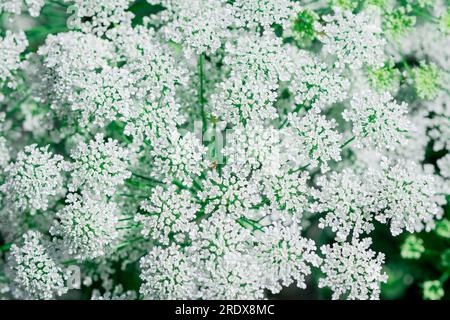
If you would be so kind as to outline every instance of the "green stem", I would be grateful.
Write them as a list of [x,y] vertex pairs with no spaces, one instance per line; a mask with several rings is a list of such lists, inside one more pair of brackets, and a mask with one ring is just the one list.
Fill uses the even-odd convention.
[[263,226],[262,226],[257,222],[253,220],[247,218],[243,216],[236,220],[236,222],[246,229],[249,225],[252,229],[252,231],[258,230],[262,231],[263,230]]
[[76,264],[79,262],[75,259],[72,259],[64,261],[61,263],[64,265],[71,265]]
[[139,174],[136,173],[132,173],[132,175],[143,180],[144,180],[157,184],[164,184],[164,183],[158,180],[154,179],[150,177],[143,176]]
[[3,251],[9,251],[12,245],[12,243],[7,243],[1,246],[0,247],[0,252]]
[[341,147],[342,149],[346,147],[348,145],[357,138],[354,136],[352,137],[342,144]]
[[291,170],[288,172],[292,174],[293,173],[295,173],[301,171],[303,171],[308,168],[311,164],[309,163],[306,165],[293,170]]
[[129,245],[133,244],[133,243],[145,240],[143,237],[136,237],[129,240],[127,240],[123,242],[116,247],[116,250],[120,250],[128,246]]
[[443,284],[448,280],[449,276],[450,275],[448,271],[446,272],[440,277],[439,281]]

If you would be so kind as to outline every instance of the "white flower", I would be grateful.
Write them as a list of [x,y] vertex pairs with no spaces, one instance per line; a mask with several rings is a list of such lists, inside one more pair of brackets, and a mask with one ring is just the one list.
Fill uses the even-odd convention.
[[438,151],[450,147],[450,122],[448,114],[450,114],[450,109],[449,112],[444,114],[438,114],[431,118],[429,122],[430,129],[427,134],[434,140],[433,147],[433,151]]
[[0,136],[0,169],[2,169],[6,167],[10,159],[10,154],[9,147],[8,143],[5,138]]
[[[2,57],[0,63],[0,88],[6,83],[8,87],[15,88],[14,75],[17,71],[23,67],[24,63],[22,60],[21,55],[26,49],[28,45],[28,41],[24,32],[14,33],[8,30],[7,30],[4,37],[0,37],[0,56]],[[0,102],[2,95],[0,92]],[[1,13],[1,6],[0,11]]]
[[77,90],[72,93],[68,98],[70,102],[70,106],[72,110],[80,113],[79,122],[81,126],[86,127],[90,125],[104,126],[115,120],[126,120],[133,117],[137,117],[137,103],[133,98],[136,92],[132,77],[126,70],[117,68],[105,68],[99,73],[93,73],[83,81],[80,81],[77,86]]
[[263,188],[262,193],[270,202],[272,206],[281,212],[285,212],[289,214],[290,218],[300,223],[304,211],[308,210],[308,198],[311,192],[308,182],[309,176],[307,172],[294,173],[284,170],[280,174],[267,176],[262,180]]
[[155,247],[145,256],[140,260],[141,278],[143,282],[140,289],[140,293],[144,296],[144,299],[191,299],[197,297],[197,287],[195,283],[195,270],[190,257],[182,252],[180,247],[172,246],[165,249],[159,247]]
[[52,236],[56,237],[58,246],[67,254],[81,260],[94,259],[103,255],[110,253],[112,245],[118,237],[118,209],[115,203],[106,201],[105,199],[97,199],[94,195],[84,194],[82,196],[75,194],[68,194],[66,201],[66,206],[57,212],[55,221],[50,229]]
[[288,115],[288,130],[290,130],[291,145],[289,146],[292,153],[297,157],[293,158],[297,165],[309,165],[313,168],[320,167],[322,172],[329,171],[328,161],[332,160],[337,161],[341,161],[341,145],[342,135],[334,130],[337,125],[335,119],[327,120],[324,116],[320,114],[320,110],[312,109],[305,114],[302,118],[296,114],[292,113]]
[[46,211],[51,200],[64,193],[62,172],[66,166],[62,156],[53,154],[48,151],[48,146],[39,148],[34,144],[25,147],[23,151],[19,152],[14,162],[10,163],[4,170],[5,174],[5,182],[0,187],[0,191],[5,194],[5,199],[13,204],[18,209],[22,211],[29,211],[33,214],[38,210]]
[[255,180],[249,180],[235,173],[231,172],[229,168],[225,168],[221,175],[220,175],[215,171],[208,172],[207,178],[203,184],[203,191],[198,192],[198,195],[201,201],[205,202],[205,214],[210,214],[214,213],[221,214],[228,214],[238,219],[242,215],[246,215],[253,207],[261,203],[261,196],[259,192],[260,186]]
[[142,233],[144,236],[148,236],[153,239],[158,243],[164,244],[168,245],[172,238],[179,243],[183,242],[188,234],[195,234],[197,225],[193,223],[200,206],[194,202],[189,192],[185,190],[179,190],[174,186],[170,186],[167,190],[159,186],[153,189],[149,200],[146,200],[141,203],[141,212],[135,216],[134,220],[143,224]]
[[0,13],[5,12],[18,15],[27,10],[32,17],[38,17],[40,13],[41,9],[45,5],[45,0],[3,0],[0,4]]
[[172,133],[175,136],[173,140],[169,140],[167,147],[164,143],[160,143],[158,147],[151,153],[154,157],[154,166],[155,170],[152,172],[152,176],[158,179],[160,178],[165,182],[171,183],[173,179],[187,186],[191,186],[194,180],[198,178],[206,167],[208,162],[204,158],[206,154],[206,148],[202,145],[200,140],[193,134],[188,132],[188,133],[181,137],[176,134]]
[[325,22],[325,24],[316,23],[315,28],[319,34],[319,38],[324,44],[324,51],[337,57],[339,67],[346,65],[353,69],[360,69],[365,63],[369,66],[382,66],[384,58],[383,50],[386,41],[381,36],[382,31],[378,12],[374,11],[367,12],[363,11],[355,15],[349,11],[344,11],[338,7],[335,7],[334,14],[321,17]]
[[311,56],[303,54],[300,59],[295,60],[297,67],[289,87],[290,92],[293,94],[295,103],[299,105],[316,107],[321,108],[325,108],[337,102],[343,101],[347,96],[347,92],[349,88],[350,82],[341,75],[335,71],[330,69],[326,64]]
[[406,56],[414,56],[419,61],[423,60],[436,62],[439,66],[448,71],[450,62],[450,38],[447,33],[440,31],[438,23],[420,23],[406,36],[402,37],[400,44],[399,42],[400,48],[394,47],[399,52],[393,52],[397,56],[401,55]]
[[204,53],[211,54],[215,53],[221,46],[223,41],[231,35],[229,29],[233,23],[232,11],[226,0],[192,0],[188,1],[180,0],[146,0],[152,4],[161,4],[166,8],[160,15],[160,20],[167,23],[162,27],[162,31],[166,38],[176,43],[182,44],[185,52],[189,57],[194,54],[199,55]]
[[83,32],[87,33],[91,32],[100,35],[104,34],[111,26],[122,24],[131,24],[131,21],[133,14],[127,11],[129,4],[133,1],[129,0],[116,0],[112,1],[98,0],[64,0],[65,2],[70,3],[69,11],[72,15],[68,21],[68,26],[73,29],[79,29]]
[[264,81],[260,81],[252,75],[242,75],[236,72],[236,75],[230,77],[218,84],[215,92],[211,96],[210,106],[213,114],[217,117],[227,122],[237,125],[247,121],[262,122],[268,119],[274,119],[278,117],[277,111],[273,104],[277,98],[277,93],[272,86]]
[[264,275],[265,286],[274,293],[279,292],[283,286],[287,287],[295,281],[298,288],[306,288],[305,277],[311,273],[311,266],[319,267],[321,260],[315,252],[316,248],[314,241],[302,237],[300,233],[299,227],[294,224],[287,227],[278,224],[266,228],[255,236],[259,241],[256,251],[257,258],[262,260]]
[[132,102],[130,96],[130,84],[127,79],[128,75],[124,72],[110,67],[113,59],[113,47],[108,41],[89,34],[84,34],[77,32],[69,32],[48,36],[44,45],[39,48],[38,53],[42,58],[43,67],[42,74],[38,75],[42,79],[42,83],[35,95],[49,102],[51,107],[58,116],[66,122],[78,122],[84,126],[91,125],[90,120],[99,125],[105,125],[109,121],[113,120],[120,114],[124,115],[131,112]]
[[226,162],[229,168],[234,172],[241,175],[247,175],[254,171],[258,170],[264,175],[273,176],[280,172],[281,167],[287,162],[286,153],[283,152],[283,133],[273,128],[261,125],[262,124],[250,122],[245,126],[239,125],[228,132],[226,138],[226,145],[223,150],[223,153],[226,158]]
[[214,213],[207,219],[201,220],[198,235],[194,240],[191,247],[188,248],[188,254],[193,257],[196,265],[195,279],[197,279],[200,289],[199,296],[203,299],[262,299],[264,286],[262,265],[252,250],[253,237],[250,230],[243,227],[226,213]]
[[242,75],[247,75],[260,81],[264,81],[269,85],[277,89],[277,81],[287,81],[291,79],[291,74],[293,71],[294,66],[285,47],[282,46],[282,40],[271,33],[266,33],[261,36],[258,36],[251,33],[244,33],[234,41],[226,42],[225,49],[226,54],[224,60],[225,65],[229,66],[234,73],[238,73]]
[[202,271],[198,277],[201,289],[201,298],[205,300],[231,300],[235,299],[248,300],[262,299],[264,295],[263,270],[258,262],[253,255],[227,250],[224,255],[216,259],[207,259],[203,262]]
[[359,238],[361,234],[371,232],[374,228],[372,223],[373,217],[372,209],[374,200],[372,194],[368,188],[365,179],[350,169],[345,169],[340,173],[333,172],[330,177],[322,176],[317,179],[317,184],[321,190],[314,189],[312,193],[315,199],[311,206],[311,211],[315,213],[322,213],[326,215],[320,218],[319,223],[320,228],[330,227],[332,231],[336,233],[336,238],[344,242],[350,234],[355,238]]
[[71,155],[74,161],[70,164],[71,170],[71,181],[68,186],[69,190],[72,192],[79,190],[94,190],[97,192],[103,192],[107,195],[112,195],[117,187],[123,184],[126,179],[130,178],[131,174],[128,170],[129,150],[119,146],[118,142],[110,138],[105,141],[102,134],[97,134],[93,140],[90,140],[89,145],[81,141]]
[[122,285],[116,285],[113,290],[109,291],[107,291],[103,294],[102,294],[98,291],[100,290],[94,289],[92,293],[91,300],[136,300],[137,298],[137,294],[136,292],[131,290],[127,291],[125,291]]
[[174,95],[176,88],[181,85],[186,86],[188,79],[187,70],[176,60],[170,47],[161,42],[151,27],[146,25],[133,28],[126,26],[116,27],[108,32],[109,37],[116,47],[117,53],[122,61],[127,61],[121,68],[126,70],[134,84],[134,93],[137,100],[141,100],[153,102],[158,101],[161,97]]
[[372,186],[377,192],[374,196],[378,212],[375,217],[379,221],[383,223],[389,222],[391,232],[394,236],[399,234],[405,230],[409,232],[431,231],[435,225],[435,220],[440,219],[443,213],[441,206],[445,203],[444,197],[438,193],[436,179],[430,174],[412,161],[404,160],[391,161],[386,158],[382,158],[379,170],[373,169],[369,171],[368,178]]
[[407,116],[407,107],[406,103],[397,104],[389,93],[378,94],[369,90],[365,90],[354,95],[350,103],[351,109],[345,110],[342,114],[345,120],[352,122],[353,126],[352,132],[356,138],[355,146],[360,148],[367,147],[374,147],[379,150],[394,149],[399,145],[405,144],[408,132],[414,129],[410,121]]
[[431,120],[425,116],[427,116],[427,111],[421,111],[409,117],[413,130],[410,130],[406,136],[406,143],[401,145],[397,145],[395,149],[389,151],[386,155],[389,154],[390,157],[395,157],[407,159],[413,161],[417,163],[423,162],[425,159],[427,146],[430,140],[427,134],[429,130],[427,128]]
[[79,32],[67,32],[54,35],[49,35],[46,39],[45,44],[38,49],[38,53],[43,59],[43,63],[53,77],[58,77],[53,81],[57,83],[67,81],[67,85],[72,84],[73,78],[84,76],[98,69],[102,69],[107,67],[113,58],[113,47],[111,43],[106,40],[91,34],[86,34]]
[[33,231],[29,231],[23,235],[23,245],[19,246],[15,244],[12,245],[8,260],[8,264],[13,282],[13,294],[20,299],[41,299],[50,300],[67,292],[65,285],[63,271],[50,256],[45,245],[44,239],[40,233]]
[[380,253],[377,254],[370,249],[371,240],[368,238],[358,241],[339,243],[335,243],[332,245],[325,245],[320,248],[325,257],[321,269],[325,276],[319,280],[319,287],[329,287],[333,292],[333,299],[337,299],[344,298],[352,300],[364,300],[368,299],[375,300],[379,299],[380,287],[380,282],[387,282],[387,275],[382,270],[382,266],[384,262],[384,254]]
[[278,24],[285,27],[289,24],[289,19],[300,11],[300,4],[290,0],[238,0],[233,1],[234,13],[236,20],[236,24],[240,27],[246,27],[250,29],[254,29],[260,26],[267,30],[274,24]]
[[440,171],[440,175],[448,179],[450,179],[450,154],[447,154],[447,155],[441,158],[437,161],[437,165],[438,165]]
[[[430,231],[443,214],[450,187],[450,107],[446,83],[450,57],[444,25],[446,8],[443,0],[430,7],[431,0],[409,0],[397,7],[391,0],[382,8],[363,1],[335,0],[48,0],[0,0],[0,110],[0,297],[56,299],[72,286],[76,269],[62,267],[78,260],[83,292],[94,299],[265,299],[295,284],[303,290],[309,283],[332,289],[333,298],[377,299],[387,276],[382,270],[384,256],[371,250],[373,226],[389,229],[391,234]],[[421,6],[436,17],[438,23],[421,18],[421,24],[410,28],[418,31],[395,42],[389,35],[391,13],[402,12],[404,4]],[[416,61],[426,61],[432,68],[417,68]],[[417,99],[414,89],[430,100]],[[336,243],[327,246],[328,232]],[[70,31],[64,31],[64,18]]]
[[133,138],[133,142],[139,145],[146,143],[150,144],[152,146],[157,146],[161,144],[161,151],[167,150],[167,143],[170,141],[178,141],[179,137],[177,126],[183,124],[185,120],[179,111],[180,105],[174,101],[173,97],[163,97],[157,101],[145,103],[145,105],[140,111],[137,118],[127,121],[124,130],[124,134]]
[[450,95],[443,91],[442,91],[435,100],[426,104],[427,108],[433,115],[428,121],[428,125],[429,129],[428,132],[429,137],[433,140],[433,150],[437,151],[450,148],[450,102],[449,104]]

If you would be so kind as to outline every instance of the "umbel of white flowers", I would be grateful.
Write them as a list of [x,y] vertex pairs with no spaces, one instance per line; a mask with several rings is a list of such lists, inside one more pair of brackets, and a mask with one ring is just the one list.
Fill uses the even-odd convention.
[[[96,299],[263,299],[267,290],[275,294],[293,284],[303,289],[312,284],[311,275],[320,274],[317,287],[330,289],[332,299],[379,299],[380,284],[387,281],[384,253],[373,251],[371,233],[379,223],[394,235],[432,230],[443,214],[442,206],[450,192],[450,97],[445,82],[450,65],[449,46],[441,26],[432,25],[434,18],[411,31],[419,35],[392,39],[392,24],[382,23],[391,9],[367,4],[357,8],[345,7],[345,1],[306,2],[283,0],[146,0],[158,12],[135,21],[130,1],[84,0],[50,1],[10,0],[0,3],[0,13],[11,20],[35,17],[53,6],[73,8],[68,31],[48,35],[37,49],[28,45],[27,32],[15,30],[0,31],[0,236],[6,243],[0,247],[0,298],[53,299],[68,293],[67,271],[74,265],[80,268],[82,289]],[[139,285],[129,289],[116,273],[129,270],[138,272]],[[423,165],[427,146],[444,155],[433,164]],[[411,66],[404,56],[414,57],[422,63]],[[429,53],[423,43],[432,42],[436,50]],[[438,0],[433,8],[439,15],[443,4]],[[330,243],[317,245],[318,236]],[[408,100],[401,92],[412,92]]]

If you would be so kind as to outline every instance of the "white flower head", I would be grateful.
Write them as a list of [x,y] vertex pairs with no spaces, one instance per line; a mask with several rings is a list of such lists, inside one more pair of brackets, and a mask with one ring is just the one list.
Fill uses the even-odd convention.
[[69,256],[74,257],[81,260],[92,259],[102,256],[110,252],[115,241],[119,235],[117,230],[118,224],[118,208],[114,202],[109,202],[104,199],[87,194],[81,196],[76,194],[68,194],[66,201],[66,206],[57,212],[55,221],[50,229],[52,236],[56,237],[58,246]]
[[291,218],[297,222],[300,222],[303,214],[308,208],[308,198],[311,192],[310,188],[308,184],[309,176],[308,172],[292,173],[287,170],[283,170],[279,175],[268,175],[262,180],[263,187],[262,194],[270,200],[272,206],[279,210],[287,213]]
[[328,161],[332,160],[337,161],[341,161],[341,147],[342,135],[334,129],[337,125],[335,119],[327,120],[325,116],[321,114],[319,109],[312,109],[306,113],[302,118],[294,113],[288,114],[288,129],[290,132],[291,143],[290,148],[292,153],[296,155],[295,160],[298,165],[305,165],[309,164],[312,168],[320,167],[322,172],[329,171]]
[[192,263],[192,258],[182,252],[180,247],[175,246],[171,246],[167,248],[155,247],[145,256],[140,260],[141,276],[143,282],[140,289],[140,293],[147,299],[191,299],[197,297],[197,286],[195,282],[195,267]]
[[10,159],[10,152],[8,143],[5,138],[0,136],[0,169],[2,169],[6,167]]
[[261,125],[263,124],[251,122],[246,126],[238,125],[226,135],[227,143],[222,152],[226,158],[226,162],[232,171],[243,175],[248,174],[253,170],[258,170],[264,175],[274,176],[280,172],[281,168],[287,161],[287,153],[283,152],[283,132],[273,128]]
[[135,216],[134,220],[143,224],[142,234],[149,237],[159,243],[168,245],[171,238],[180,243],[186,240],[186,236],[196,232],[196,224],[193,222],[200,207],[193,200],[189,191],[183,190],[177,190],[177,187],[171,185],[167,190],[159,186],[153,189],[149,200],[143,201],[140,206],[142,212]]
[[122,115],[123,117],[131,112],[133,104],[128,74],[113,67],[114,49],[111,43],[106,40],[91,34],[84,34],[80,32],[68,32],[48,36],[44,45],[39,48],[37,53],[42,58],[42,68],[40,76],[42,83],[35,95],[49,103],[54,113],[66,122],[74,122],[84,127],[91,125],[98,125],[102,126]]
[[385,41],[381,36],[382,31],[380,23],[379,14],[375,11],[368,12],[364,11],[354,15],[351,11],[345,11],[338,7],[334,7],[334,15],[328,15],[323,17],[325,24],[316,23],[315,27],[319,35],[319,40],[324,43],[324,51],[337,57],[339,67],[346,65],[353,69],[360,69],[365,64],[369,66],[382,66],[384,59],[384,50]]
[[264,295],[263,270],[254,255],[228,250],[223,255],[217,259],[207,259],[203,264],[200,274],[197,275],[201,288],[201,298],[207,300],[229,300],[236,299],[249,300],[262,299]]
[[337,243],[322,246],[321,250],[324,256],[324,260],[321,269],[325,276],[319,280],[319,287],[328,287],[332,290],[334,299],[346,298],[352,300],[378,300],[380,292],[380,283],[387,281],[387,275],[382,270],[382,266],[384,262],[384,254],[375,252],[370,249],[371,239],[367,238],[359,241]]
[[259,192],[261,187],[255,180],[248,180],[244,177],[233,172],[227,167],[220,176],[216,171],[210,172],[209,173],[203,185],[203,191],[198,193],[200,199],[206,203],[205,210],[206,214],[216,213],[225,214],[229,214],[234,217],[238,218],[242,215],[246,215],[253,207],[261,203],[261,196]]
[[274,24],[278,24],[285,27],[290,23],[290,18],[300,11],[300,4],[297,2],[289,0],[238,0],[233,1],[234,13],[237,26],[242,27],[246,27],[250,29],[254,29],[262,26],[264,29],[268,29]]
[[194,241],[188,252],[195,260],[196,266],[196,279],[198,279],[200,290],[200,297],[203,299],[259,299],[263,297],[263,290],[264,286],[262,266],[256,258],[255,254],[251,250],[254,239],[249,229],[244,228],[230,216],[225,213],[213,213],[211,217],[202,221],[200,225],[198,236]]
[[193,0],[189,1],[177,0],[147,0],[149,3],[154,4],[161,3],[166,9],[160,15],[160,20],[167,23],[162,28],[162,32],[166,38],[176,43],[182,44],[185,52],[188,57],[193,55],[208,54],[214,54],[221,46],[225,39],[230,36],[230,28],[234,22],[231,7],[223,0]]
[[264,33],[261,37],[251,33],[244,33],[234,41],[226,42],[225,49],[226,54],[224,60],[225,65],[229,66],[234,72],[251,76],[261,81],[264,81],[276,88],[278,81],[287,81],[291,79],[291,75],[293,71],[294,65],[285,47],[282,46],[282,40],[271,33]]
[[443,211],[441,207],[445,202],[444,198],[437,189],[437,184],[435,178],[425,170],[418,165],[411,161],[405,160],[390,160],[384,157],[380,161],[380,170],[373,169],[368,172],[368,178],[377,193],[374,195],[376,202],[376,207],[378,212],[375,217],[379,221],[383,223],[389,222],[391,233],[395,236],[405,231],[412,232],[430,231],[434,228],[436,220],[442,217]]
[[126,120],[137,117],[138,111],[137,103],[133,98],[136,93],[132,77],[126,69],[114,68],[107,67],[98,73],[93,73],[86,77],[84,81],[79,81],[76,90],[67,96],[71,110],[78,114],[79,123],[83,127],[87,127],[91,125],[102,127],[115,120]]
[[433,150],[437,151],[450,148],[450,102],[449,104],[450,95],[445,92],[441,92],[436,99],[426,104],[427,108],[433,115],[433,117],[428,119],[428,127],[430,128],[428,131],[428,135],[433,141]]
[[45,3],[45,0],[3,0],[0,4],[0,14],[4,12],[18,15],[26,11],[33,17],[38,17],[40,14],[40,12]]
[[69,8],[72,15],[68,23],[69,27],[73,29],[79,29],[83,32],[88,33],[93,33],[98,35],[102,35],[112,26],[122,24],[131,24],[131,21],[133,14],[127,10],[131,0],[116,0],[112,1],[96,0],[63,0],[71,4]]
[[330,69],[326,64],[311,56],[306,55],[302,55],[300,59],[295,60],[297,67],[289,87],[290,92],[294,95],[294,102],[299,105],[317,107],[323,109],[337,102],[343,101],[347,96],[347,92],[351,83],[339,73]]
[[[21,55],[26,49],[28,45],[28,41],[24,32],[14,33],[8,30],[7,29],[5,36],[3,37],[0,36],[0,56],[2,57],[0,63],[0,88],[5,84],[11,88],[14,88],[16,84],[15,85],[14,77],[15,73],[24,66],[24,62],[22,60]],[[0,102],[2,96],[0,92]],[[1,11],[1,3],[0,5],[0,13]]]
[[161,143],[158,149],[151,153],[154,157],[154,165],[155,169],[152,173],[154,177],[159,178],[166,182],[172,182],[172,180],[176,180],[188,186],[192,185],[194,180],[198,178],[206,167],[207,165],[207,161],[205,157],[206,153],[206,149],[198,138],[192,133],[189,132],[184,135],[172,134],[176,137],[168,141],[168,146],[166,147],[164,142]]
[[440,175],[445,178],[450,179],[450,154],[447,154],[447,155],[437,161],[437,165],[438,165],[440,171]]
[[406,143],[408,132],[414,129],[411,122],[407,116],[408,109],[406,103],[397,104],[390,94],[386,92],[379,94],[369,90],[355,94],[350,102],[351,108],[343,112],[344,119],[352,122],[353,126],[352,131],[356,139],[355,146],[360,148],[367,147],[373,147],[379,150],[389,150]]
[[316,253],[316,247],[314,241],[301,236],[299,227],[294,224],[287,227],[277,223],[275,226],[267,227],[255,237],[260,241],[256,249],[257,258],[262,260],[263,269],[265,275],[266,287],[274,293],[280,292],[282,286],[286,287],[290,285],[295,281],[298,288],[306,288],[305,277],[312,273],[311,266],[319,267],[321,260]]
[[236,72],[236,74],[220,83],[217,87],[215,92],[211,96],[210,106],[214,115],[219,118],[227,122],[237,125],[245,121],[263,122],[268,119],[270,120],[278,117],[277,111],[273,104],[277,98],[277,93],[274,87],[265,81],[261,81],[257,79],[252,75],[242,75]]
[[65,281],[62,268],[58,266],[49,254],[42,234],[34,231],[29,231],[23,235],[23,244],[19,246],[13,243],[8,260],[8,265],[13,283],[13,293],[17,298],[28,299],[39,299],[50,300],[67,292],[64,281]]
[[372,222],[373,218],[373,214],[371,210],[374,201],[373,195],[368,188],[365,180],[350,169],[345,169],[340,173],[333,172],[329,177],[323,175],[317,179],[317,185],[321,188],[313,190],[312,194],[315,200],[311,205],[311,211],[318,214],[321,213],[325,215],[319,219],[319,228],[329,227],[335,233],[338,240],[345,241],[351,233],[352,238],[359,238],[361,234],[368,233],[374,229]]
[[61,155],[55,155],[48,151],[48,146],[39,148],[36,144],[25,146],[24,150],[18,153],[15,161],[6,166],[4,170],[5,174],[5,182],[0,186],[0,190],[5,194],[5,199],[14,204],[15,207],[21,211],[29,211],[32,215],[38,210],[46,211],[50,201],[58,196],[64,194],[63,179],[63,172],[66,168],[66,164]]
[[120,147],[118,142],[110,138],[105,141],[103,134],[97,134],[94,139],[90,140],[89,145],[81,141],[71,155],[74,161],[70,164],[71,170],[71,181],[68,187],[71,192],[77,191],[78,189],[85,190],[94,190],[97,192],[103,192],[107,195],[112,195],[117,187],[123,184],[125,180],[131,176],[131,172],[128,169],[128,163],[130,155],[130,150]]

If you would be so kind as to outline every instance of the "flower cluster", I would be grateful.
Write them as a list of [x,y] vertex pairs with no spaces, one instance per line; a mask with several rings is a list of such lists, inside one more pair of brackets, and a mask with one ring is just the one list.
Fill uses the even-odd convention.
[[[8,30],[3,38],[0,35],[0,54],[2,58],[0,65],[0,88],[5,86],[13,88],[17,85],[15,80],[14,73],[22,67],[24,63],[22,60],[21,55],[25,50],[28,45],[28,42],[25,33],[22,32],[18,33],[14,33]],[[0,102],[4,99],[4,95],[0,92]]]
[[[313,295],[335,299],[377,299],[384,296],[380,285],[388,281],[390,251],[379,252],[378,231],[389,241],[406,241],[398,251],[403,258],[419,260],[428,248],[420,233],[431,232],[450,239],[450,222],[446,216],[450,191],[450,98],[447,84],[450,62],[446,17],[441,5],[423,1],[367,1],[221,0],[35,0],[7,1],[0,3],[0,36],[0,298],[53,299],[70,295],[100,299],[263,299],[292,285],[302,289],[313,287]],[[423,279],[427,299],[443,297],[444,280]],[[450,253],[441,259],[450,266]]]
[[45,4],[45,0],[4,0],[0,5],[0,13],[5,12],[5,13],[18,15],[25,11],[27,11],[31,17],[38,17],[42,8]]

